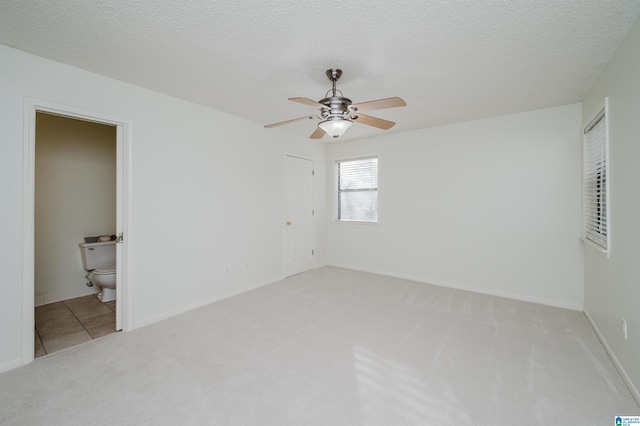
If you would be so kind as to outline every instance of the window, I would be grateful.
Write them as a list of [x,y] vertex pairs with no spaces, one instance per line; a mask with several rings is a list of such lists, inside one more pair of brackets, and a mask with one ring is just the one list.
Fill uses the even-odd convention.
[[378,157],[365,158],[337,161],[337,180],[338,198],[337,202],[338,206],[337,219],[341,221],[370,222],[378,222]]
[[606,105],[587,126],[584,131],[584,142],[583,157],[584,161],[583,184],[583,211],[584,237],[606,251],[609,247],[608,174],[608,142],[606,109]]

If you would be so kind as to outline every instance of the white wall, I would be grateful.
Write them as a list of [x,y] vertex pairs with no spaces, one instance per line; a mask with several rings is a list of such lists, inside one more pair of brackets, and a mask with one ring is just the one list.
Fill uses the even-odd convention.
[[[609,259],[590,245],[585,245],[585,310],[592,319],[609,349],[623,371],[623,375],[632,388],[636,398],[640,403],[640,395],[637,390],[640,385],[640,200],[638,194],[638,185],[640,181],[640,56],[640,21],[637,21],[621,44],[583,103],[583,125],[587,125],[589,118],[602,106],[605,97],[609,97],[610,204],[611,252]],[[621,318],[625,318],[628,326],[628,341],[623,339]]]
[[78,243],[83,242],[83,236],[115,235],[116,219],[116,127],[41,113],[37,113],[36,125],[35,175],[35,306],[95,293],[98,287],[87,287]]
[[[327,164],[331,187],[335,186],[333,176],[336,159],[378,154],[379,158],[379,226],[333,223],[329,224],[329,264],[399,276],[421,281],[577,309],[583,306],[580,179],[581,173],[580,104],[575,104],[512,115],[329,145]],[[335,196],[330,195],[329,211],[333,213]]]
[[[324,264],[326,260],[326,175],[326,149],[323,143],[310,141],[306,136],[294,137],[276,129],[266,130],[259,124],[5,47],[0,45],[0,125],[2,141],[0,147],[0,233],[3,237],[0,254],[0,371],[19,365],[22,346],[22,253],[24,120],[25,96],[128,120],[132,123],[133,202],[131,287],[134,326],[139,326],[241,290],[282,277],[284,154],[290,152],[314,158],[316,168],[315,185],[316,229],[315,264]],[[232,267],[230,275],[223,273],[227,264]],[[248,271],[238,266],[250,264]]]

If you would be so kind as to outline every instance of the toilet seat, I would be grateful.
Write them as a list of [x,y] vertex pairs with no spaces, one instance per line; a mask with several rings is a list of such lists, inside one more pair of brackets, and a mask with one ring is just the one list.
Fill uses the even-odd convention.
[[116,267],[117,266],[113,265],[112,266],[108,266],[97,268],[93,271],[94,274],[99,275],[107,275],[116,273]]

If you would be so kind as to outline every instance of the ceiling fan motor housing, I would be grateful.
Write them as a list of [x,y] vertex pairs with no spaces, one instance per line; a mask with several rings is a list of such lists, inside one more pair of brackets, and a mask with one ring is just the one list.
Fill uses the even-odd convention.
[[320,104],[326,105],[326,109],[323,109],[322,114],[323,117],[342,117],[346,118],[350,114],[349,107],[352,102],[350,99],[344,97],[336,96],[325,98],[319,101]]

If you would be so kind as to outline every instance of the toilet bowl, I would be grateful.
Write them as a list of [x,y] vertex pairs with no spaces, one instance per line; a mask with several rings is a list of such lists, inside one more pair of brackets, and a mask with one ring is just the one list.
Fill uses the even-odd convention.
[[81,253],[83,268],[90,273],[91,279],[88,274],[86,277],[88,279],[87,286],[96,285],[102,289],[98,296],[101,301],[106,302],[116,300],[116,242],[114,240],[90,243],[80,243]]
[[92,279],[95,285],[101,287],[101,293],[97,297],[103,302],[107,302],[116,300],[116,268],[115,264],[110,266],[96,268],[92,273]]

